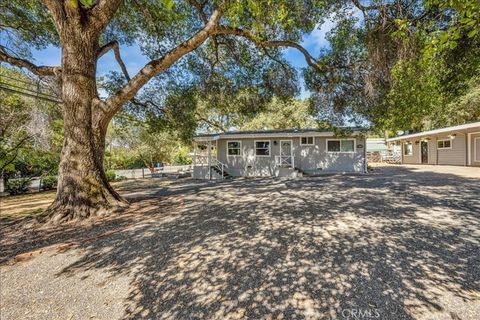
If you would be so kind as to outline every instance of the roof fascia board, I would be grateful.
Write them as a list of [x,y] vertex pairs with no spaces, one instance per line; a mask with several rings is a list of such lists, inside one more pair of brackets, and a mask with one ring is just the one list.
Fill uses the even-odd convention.
[[[322,137],[334,137],[336,133],[332,132],[300,132],[296,133],[263,133],[241,134],[242,133],[236,134],[235,133],[229,134],[222,134],[217,136],[212,140],[225,139],[234,139],[265,138],[280,138],[303,137],[307,136]],[[194,141],[208,141],[208,139],[212,139],[212,137],[196,137]],[[359,131],[355,131],[347,137],[361,134],[363,133]]]
[[420,137],[445,133],[457,131],[467,130],[469,129],[480,128],[480,122],[476,122],[474,123],[466,124],[457,126],[444,128],[417,133],[413,134],[405,135],[387,139],[387,142],[392,142],[396,141],[403,140]]

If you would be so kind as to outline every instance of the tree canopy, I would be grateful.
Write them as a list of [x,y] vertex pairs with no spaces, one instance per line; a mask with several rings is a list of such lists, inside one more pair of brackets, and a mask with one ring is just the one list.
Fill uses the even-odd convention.
[[327,116],[333,123],[354,119],[371,122],[378,130],[420,130],[464,123],[480,119],[480,106],[475,98],[478,93],[478,75],[480,70],[479,1],[433,1],[375,1],[370,5],[361,5],[359,1],[353,1],[362,14],[361,18],[349,16],[340,16],[335,28],[329,34],[330,48],[322,52],[319,58],[320,63],[331,67],[331,72],[317,73],[307,70],[305,77],[319,116]]
[[[302,1],[298,0],[257,0],[253,1],[225,0],[200,1],[194,0],[177,1],[167,0],[152,1],[140,0],[33,0],[22,1],[15,0],[4,3],[0,12],[2,38],[6,39],[0,50],[0,60],[25,69],[39,76],[55,76],[61,79],[64,128],[64,141],[59,169],[59,179],[56,199],[45,215],[49,220],[60,221],[102,214],[127,204],[108,183],[103,167],[108,123],[126,104],[130,107],[149,106],[142,111],[146,121],[171,114],[182,120],[182,107],[189,108],[197,101],[215,105],[219,108],[229,108],[226,96],[237,97],[240,104],[250,109],[253,103],[266,103],[275,95],[286,98],[297,91],[294,73],[282,57],[280,48],[290,47],[299,51],[304,57],[308,65],[322,72],[314,57],[299,44],[304,33],[311,32],[317,24],[339,6],[339,1],[327,0]],[[96,73],[98,59],[112,50],[122,72],[110,85],[109,95],[104,98],[99,95]],[[130,75],[122,59],[120,44],[139,43],[142,51],[150,60],[134,75]],[[60,66],[37,66],[30,59],[29,48],[44,48],[48,45],[60,46],[62,50],[62,60]],[[157,101],[142,99],[142,89],[154,77],[161,96]]]

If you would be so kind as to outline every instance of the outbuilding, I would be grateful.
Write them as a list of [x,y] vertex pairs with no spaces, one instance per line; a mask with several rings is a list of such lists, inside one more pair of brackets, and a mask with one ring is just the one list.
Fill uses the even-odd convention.
[[443,165],[480,166],[480,122],[476,122],[466,124],[410,134],[401,135],[394,138],[386,139],[389,144],[396,144],[401,146],[401,162],[404,164],[420,164]]

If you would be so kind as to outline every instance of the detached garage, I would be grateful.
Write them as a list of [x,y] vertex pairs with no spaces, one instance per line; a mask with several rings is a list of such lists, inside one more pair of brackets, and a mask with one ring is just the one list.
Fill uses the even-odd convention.
[[480,122],[476,122],[467,124],[417,133],[398,136],[394,138],[388,139],[386,143],[400,145],[402,154],[401,161],[405,164],[421,164],[446,165],[480,166]]

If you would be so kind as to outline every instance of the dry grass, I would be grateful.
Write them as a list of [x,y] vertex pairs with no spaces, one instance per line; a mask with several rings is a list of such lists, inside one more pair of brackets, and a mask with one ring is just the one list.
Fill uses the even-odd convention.
[[36,193],[22,195],[2,197],[0,200],[1,202],[1,211],[0,215],[2,219],[5,218],[11,219],[18,218],[23,218],[29,215],[33,215],[37,214],[47,208],[53,200],[55,196],[55,191],[50,191],[46,192]]
[[[55,191],[46,191],[48,192],[31,193],[22,195],[8,196],[0,198],[0,220],[6,220],[23,219],[29,217],[33,217],[47,208],[51,204],[55,197]],[[157,188],[164,185],[168,185],[169,181],[165,180],[137,179],[139,180],[132,180],[116,182],[112,183],[115,189],[121,192],[132,192],[140,189],[151,188]]]

